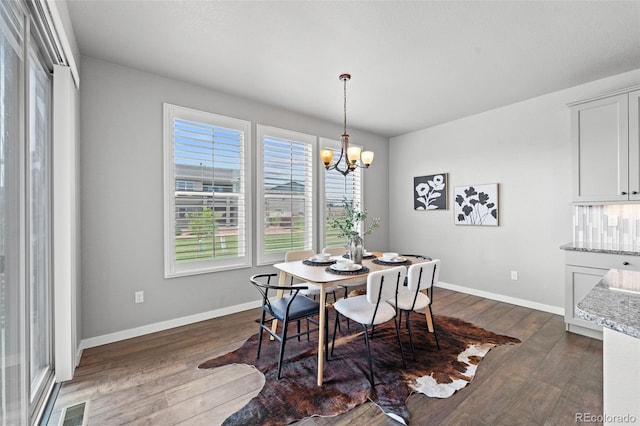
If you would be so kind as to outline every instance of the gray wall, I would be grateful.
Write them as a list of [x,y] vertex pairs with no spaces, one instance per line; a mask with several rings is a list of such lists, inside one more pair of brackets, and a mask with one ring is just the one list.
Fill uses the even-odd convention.
[[[329,123],[281,109],[216,92],[182,82],[135,70],[88,57],[82,57],[81,106],[82,171],[82,338],[86,339],[229,307],[257,300],[257,295],[247,280],[250,275],[258,272],[275,271],[272,267],[253,268],[170,279],[163,279],[163,232],[162,103],[166,102],[252,121],[255,145],[255,122],[329,138],[337,139],[342,132],[340,123]],[[353,143],[362,144],[376,152],[375,164],[365,172],[365,207],[372,217],[381,216],[384,226],[367,238],[367,248],[384,249],[388,246],[388,159],[386,155],[388,139],[349,128]],[[145,291],[145,303],[134,305],[134,293],[137,289]]]
[[[640,80],[640,70],[631,72],[554,93],[391,139],[390,146],[390,199],[391,211],[390,247],[395,251],[424,253],[442,260],[441,282],[562,308],[564,282],[563,253],[558,247],[572,239],[570,116],[567,103],[637,84]],[[499,182],[500,227],[482,227],[453,225],[453,186]],[[449,172],[449,209],[445,211],[413,211],[412,177]],[[511,281],[511,270],[519,271],[519,281]],[[452,101],[464,103],[464,98]]]

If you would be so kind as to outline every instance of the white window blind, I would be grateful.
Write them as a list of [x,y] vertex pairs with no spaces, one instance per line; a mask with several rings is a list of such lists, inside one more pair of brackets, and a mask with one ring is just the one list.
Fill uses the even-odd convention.
[[251,265],[247,226],[250,221],[247,195],[247,156],[246,141],[250,139],[250,122],[166,104],[165,105],[165,273],[167,277],[200,273]]
[[258,215],[260,223],[258,227],[258,248],[259,264],[282,260],[287,250],[313,249],[313,171],[314,167],[313,156],[315,136],[308,135],[258,124],[257,128],[259,145],[261,153],[261,171],[258,181]]
[[[361,183],[362,170],[359,168],[345,176],[334,170],[326,170],[323,168],[322,175],[323,173],[324,191],[323,216],[324,232],[321,233],[324,239],[322,243],[323,246],[342,246],[346,244],[346,239],[338,236],[338,230],[334,229],[329,226],[329,221],[333,218],[344,218],[344,199],[358,206],[362,206],[362,181]],[[320,139],[320,145],[321,149],[331,149],[333,152],[333,158],[335,162],[340,156],[340,142],[327,139]]]

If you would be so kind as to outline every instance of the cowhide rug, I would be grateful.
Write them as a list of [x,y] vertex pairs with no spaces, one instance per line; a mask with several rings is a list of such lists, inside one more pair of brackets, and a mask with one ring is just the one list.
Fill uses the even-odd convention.
[[[265,384],[260,393],[241,409],[226,419],[224,425],[273,425],[286,424],[311,416],[334,416],[345,412],[369,400],[379,406],[385,414],[408,425],[411,418],[405,403],[410,394],[417,391],[432,397],[447,398],[473,380],[478,363],[496,345],[520,343],[518,339],[493,333],[456,318],[435,315],[434,320],[441,350],[436,348],[433,334],[427,332],[424,314],[411,313],[412,331],[417,361],[413,361],[407,333],[403,321],[401,331],[407,367],[403,369],[393,321],[378,327],[370,340],[376,386],[372,388],[368,379],[368,365],[362,326],[353,323],[347,330],[345,319],[341,319],[342,332],[338,331],[334,355],[325,363],[323,387],[317,387],[317,340],[293,339],[287,340],[281,380],[276,380],[278,342],[269,340],[265,332],[260,359],[256,359],[257,333],[246,341],[238,350],[205,362],[198,367],[202,369],[214,368],[228,364],[253,364],[265,377]],[[334,310],[329,311],[331,336],[333,332]]]

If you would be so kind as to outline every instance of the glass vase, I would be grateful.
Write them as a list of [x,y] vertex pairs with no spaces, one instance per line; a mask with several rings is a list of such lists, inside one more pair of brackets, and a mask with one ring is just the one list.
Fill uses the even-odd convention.
[[362,237],[358,235],[353,235],[349,240],[348,248],[349,252],[349,256],[352,261],[356,264],[361,265],[363,257],[364,251],[364,245]]

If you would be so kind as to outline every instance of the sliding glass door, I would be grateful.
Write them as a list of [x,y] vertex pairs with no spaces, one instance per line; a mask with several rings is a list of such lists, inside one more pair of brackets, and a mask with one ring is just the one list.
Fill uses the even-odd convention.
[[29,284],[29,343],[30,365],[30,400],[33,411],[38,407],[38,403],[50,382],[52,375],[52,309],[51,268],[50,264],[51,254],[51,232],[50,228],[51,208],[50,202],[51,186],[50,124],[51,108],[51,80],[37,54],[37,49],[33,45],[29,52],[28,107],[28,149],[26,161],[27,201],[27,231],[29,251],[28,256]]
[[23,228],[20,205],[23,199],[21,195],[21,176],[22,172],[20,147],[23,131],[23,93],[22,89],[23,61],[23,17],[16,14],[14,10],[4,7],[7,3],[0,3],[0,364],[1,368],[0,395],[0,426],[25,424],[28,410],[25,381],[26,375],[24,341],[23,335],[25,328],[25,307],[24,288],[21,284],[24,280],[24,263],[22,254]]
[[19,2],[0,2],[0,369],[0,426],[33,423],[44,400],[53,378],[51,240],[51,143],[50,128],[52,83],[48,68],[34,40],[24,4]]

